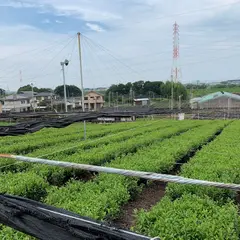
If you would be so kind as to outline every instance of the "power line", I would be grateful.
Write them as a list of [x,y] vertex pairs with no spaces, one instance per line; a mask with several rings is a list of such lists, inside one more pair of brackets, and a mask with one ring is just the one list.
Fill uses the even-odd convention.
[[[68,55],[67,59],[68,59],[70,64],[69,64],[67,69],[66,72],[66,76],[68,76],[68,73],[69,69],[71,66],[73,54],[76,49],[77,45],[77,43],[73,41],[73,45],[71,53]],[[77,36],[74,36],[74,40],[76,37]]]
[[137,74],[141,79],[141,75],[140,72],[137,71],[132,68],[125,63],[121,60],[115,56],[114,55],[112,52],[101,45],[94,42],[94,41],[87,37],[83,35],[84,39],[85,38],[101,49],[106,53],[111,56],[111,57],[122,65],[126,67],[128,69],[135,74]]
[[[109,65],[111,64],[106,64],[106,68],[116,73],[117,76],[124,82],[125,82],[125,78],[124,80],[123,78],[119,72],[119,69],[117,67],[113,66]],[[91,51],[92,53],[95,52],[94,47],[97,47],[90,42],[91,41],[85,40],[87,44],[90,49],[90,53]],[[98,58],[99,62],[103,63],[102,59],[101,59],[97,53],[92,55],[96,56]]]
[[[43,73],[50,65],[59,55],[59,54],[63,52],[64,49],[68,46],[69,46],[69,45],[73,40],[75,36],[71,38],[63,47],[57,54],[53,56],[51,60],[46,64],[45,64],[43,68],[39,69],[39,72]],[[28,78],[35,79],[40,77],[43,75],[38,75],[35,77],[30,77]]]
[[[1,78],[6,78],[6,76],[10,75],[12,73],[19,71],[19,68],[23,69],[27,66],[29,66],[29,64],[20,65],[14,64],[12,66],[7,69],[11,69],[11,68],[13,69],[4,75],[0,77]],[[44,55],[44,51],[46,51],[50,48],[52,47],[52,43],[51,45],[44,49],[40,51],[37,54],[41,53],[39,54]],[[15,74],[15,75],[11,77],[13,78],[19,76]],[[32,58],[36,61],[37,59],[35,54],[35,57]],[[54,51],[52,48],[50,51]],[[69,38],[66,40],[69,41]],[[70,40],[72,39],[71,37]],[[20,55],[22,54],[17,54]],[[64,42],[65,44],[65,41]]]
[[[59,42],[63,42],[63,40],[58,40],[51,43],[52,44],[43,47],[43,50],[41,46],[41,48],[37,48],[27,51],[23,52],[8,56],[4,58],[0,58],[0,61],[3,61],[9,58],[10,58],[26,54],[36,51],[40,50],[43,51],[50,48],[54,45]],[[68,40],[70,38],[72,38],[72,36],[68,36],[67,39]]]

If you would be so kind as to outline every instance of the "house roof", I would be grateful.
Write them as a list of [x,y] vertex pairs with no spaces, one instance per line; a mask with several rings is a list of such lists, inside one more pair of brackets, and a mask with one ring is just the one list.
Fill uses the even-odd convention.
[[198,98],[192,98],[190,101],[190,103],[195,103],[199,102],[202,98],[200,97],[196,97]]
[[23,91],[19,92],[19,95],[26,95],[24,96],[32,97],[32,93],[33,95],[37,95],[37,93],[36,92],[28,91]]
[[91,93],[93,93],[100,96],[104,96],[102,94],[98,93],[95,91],[92,90],[90,91],[84,95],[87,96]]
[[203,97],[197,102],[202,103],[209,101],[220,98],[221,97],[230,98],[235,100],[239,100],[240,102],[240,96],[238,96],[238,95],[226,92],[217,92],[210,94]]
[[8,101],[23,100],[29,99],[29,97],[25,95],[19,94],[12,94],[14,95],[10,95],[4,98],[6,99],[3,100]]
[[39,92],[41,93],[37,93],[36,96],[39,97],[47,97],[55,95],[54,94],[50,92]]

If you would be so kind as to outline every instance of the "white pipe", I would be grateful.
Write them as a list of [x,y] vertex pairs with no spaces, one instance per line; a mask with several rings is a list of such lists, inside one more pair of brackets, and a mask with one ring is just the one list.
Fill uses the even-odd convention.
[[228,189],[236,191],[240,191],[240,184],[229,184],[216,182],[212,182],[203,180],[184,178],[184,177],[162,174],[154,173],[129,170],[120,169],[107,167],[103,167],[83,164],[78,164],[69,162],[65,162],[53,160],[51,160],[21,156],[5,154],[0,154],[0,158],[9,158],[24,162],[35,163],[56,166],[66,168],[80,169],[95,172],[99,172],[115,174],[127,176],[132,177],[137,177],[149,180],[153,180],[157,181],[184,184],[189,184],[207,186],[219,188]]

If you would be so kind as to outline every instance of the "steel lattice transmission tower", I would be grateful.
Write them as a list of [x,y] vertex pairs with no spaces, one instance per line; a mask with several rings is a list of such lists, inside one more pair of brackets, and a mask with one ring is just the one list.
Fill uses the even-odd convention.
[[181,80],[181,70],[179,64],[179,49],[180,51],[179,42],[179,35],[180,37],[179,30],[179,25],[175,22],[173,26],[173,62],[171,74],[171,80],[175,83],[180,82]]

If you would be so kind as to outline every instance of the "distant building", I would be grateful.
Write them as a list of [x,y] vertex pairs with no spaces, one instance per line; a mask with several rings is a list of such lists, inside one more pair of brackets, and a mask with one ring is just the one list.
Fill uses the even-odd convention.
[[34,109],[37,110],[47,109],[48,107],[52,105],[52,101],[57,97],[51,93],[38,93],[30,91],[22,91],[18,93],[20,94],[13,94],[2,99],[4,103],[3,108],[2,107],[3,112],[28,112]]
[[118,115],[120,116],[115,115],[117,116],[100,117],[96,119],[98,120],[95,121],[102,123],[100,122],[105,123],[123,122],[129,122],[136,121],[136,117],[131,115],[122,116]]
[[56,95],[50,92],[40,92],[42,93],[37,93],[35,96],[38,103],[45,101],[49,101],[54,100],[56,99]]
[[3,99],[4,103],[3,108],[2,106],[2,111],[5,112],[26,112],[31,110],[31,106],[30,98],[27,96],[19,94],[15,94],[8,96]]
[[87,112],[88,111],[96,111],[102,108],[103,108],[105,102],[104,99],[103,95],[99,94],[98,93],[94,91],[91,91],[87,93],[84,98],[84,106]]
[[138,99],[134,99],[134,105],[137,106],[148,106],[150,103],[150,99],[148,98],[142,98]]
[[240,79],[236,79],[234,80],[230,80],[222,81],[221,84],[230,84],[239,85],[240,83]]
[[217,92],[204,96],[196,101],[189,102],[191,103],[191,108],[194,109],[207,109],[226,108],[240,108],[240,96],[238,95],[226,92]]

